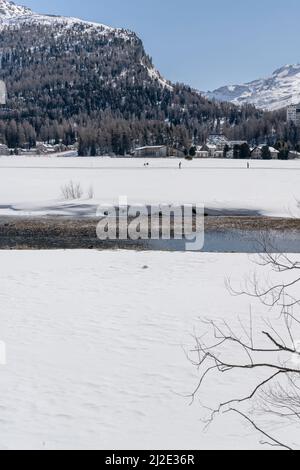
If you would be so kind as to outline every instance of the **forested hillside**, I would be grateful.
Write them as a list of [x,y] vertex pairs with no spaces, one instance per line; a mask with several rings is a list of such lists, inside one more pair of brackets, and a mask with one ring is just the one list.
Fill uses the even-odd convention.
[[72,143],[78,138],[80,154],[89,155],[110,153],[123,154],[131,151],[136,145],[155,144],[167,144],[183,150],[189,147],[192,142],[201,144],[210,132],[222,129],[228,137],[258,141],[272,138],[276,134],[283,137],[288,131],[284,124],[284,113],[264,113],[249,105],[240,108],[228,103],[218,103],[208,100],[195,91],[186,86],[178,84],[174,85],[164,80],[153,66],[151,58],[146,54],[141,40],[134,33],[75,20],[27,14],[9,23],[5,22],[0,27],[0,76],[8,85],[8,106],[0,111],[0,141],[12,147],[34,146],[36,140]]

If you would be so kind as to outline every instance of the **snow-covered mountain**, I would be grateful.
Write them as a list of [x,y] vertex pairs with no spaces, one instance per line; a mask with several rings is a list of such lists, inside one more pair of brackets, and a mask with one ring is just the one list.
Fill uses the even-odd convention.
[[28,8],[14,4],[13,2],[9,2],[4,0],[0,0],[0,12],[1,20],[4,19],[8,19],[13,18],[30,14],[33,14],[31,10]]
[[109,154],[122,155],[131,151],[136,146],[165,144],[174,146],[180,150],[189,147],[192,134],[201,142],[220,122],[236,140],[246,138],[243,123],[253,117],[256,123],[247,132],[247,140],[266,134],[266,121],[253,109],[240,110],[237,106],[209,101],[201,93],[183,84],[173,84],[162,77],[145,50],[142,40],[133,32],[75,18],[40,14],[6,0],[0,0],[0,79],[7,85],[7,101],[5,107],[0,107],[0,143],[5,143],[11,148],[35,145],[36,141],[63,143],[70,146],[78,139],[80,155],[94,155]]
[[54,28],[57,26],[62,26],[69,28],[76,25],[82,25],[82,32],[90,32],[94,30],[103,34],[113,33],[125,39],[129,38],[133,34],[129,31],[110,27],[102,24],[86,21],[76,18],[53,15],[39,14],[34,12],[29,8],[17,5],[13,2],[6,0],[0,0],[0,29],[7,27],[20,27],[26,25],[40,25],[51,26]]
[[[62,35],[62,28],[66,30],[73,28],[80,27],[80,35],[90,34],[94,34],[106,36],[114,36],[114,38],[119,38],[125,41],[136,41],[136,34],[126,29],[114,28],[103,24],[82,20],[77,18],[52,15],[39,14],[24,6],[17,5],[13,2],[6,0],[0,0],[0,30],[7,28],[20,28],[25,25],[40,26],[45,26],[52,27],[54,32],[58,27]],[[155,80],[162,87],[172,88],[171,84],[163,78],[155,67],[148,65],[147,61],[141,60],[141,64],[145,69],[148,74],[150,80]]]
[[300,103],[300,64],[295,65],[287,65],[275,71],[272,76],[264,79],[260,79],[252,82],[241,85],[225,86],[211,92],[206,93],[206,96],[211,99],[215,99],[219,101],[227,101],[239,105],[249,103],[254,105],[259,108],[272,111],[280,109],[292,104],[296,104]]

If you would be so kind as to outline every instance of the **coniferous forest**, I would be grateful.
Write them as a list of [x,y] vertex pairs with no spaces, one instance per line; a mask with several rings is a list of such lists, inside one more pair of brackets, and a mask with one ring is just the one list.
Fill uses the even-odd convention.
[[229,103],[219,103],[207,100],[201,94],[185,85],[165,82],[155,70],[150,57],[146,54],[142,42],[134,33],[123,30],[102,30],[86,23],[62,24],[28,24],[19,27],[5,26],[0,33],[0,78],[6,81],[8,92],[8,103],[0,111],[0,142],[7,144],[10,148],[22,147],[33,148],[37,141],[60,143],[70,145],[78,141],[80,155],[127,154],[137,146],[165,144],[184,151],[192,145],[204,143],[209,133],[222,131],[230,139],[245,139],[254,144],[282,140],[294,147],[299,140],[299,130],[285,123],[285,112],[265,113],[249,105],[239,108]]

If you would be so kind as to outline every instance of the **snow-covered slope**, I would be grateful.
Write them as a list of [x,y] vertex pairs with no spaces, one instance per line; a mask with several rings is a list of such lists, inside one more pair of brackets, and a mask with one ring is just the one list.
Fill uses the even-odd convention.
[[252,104],[259,108],[269,110],[275,110],[280,109],[292,104],[296,104],[300,103],[300,64],[295,65],[287,65],[275,71],[272,76],[264,79],[260,79],[252,82],[241,85],[225,86],[214,91],[206,93],[207,97],[215,99],[219,101],[228,101],[238,105],[248,103]]
[[15,3],[4,0],[0,0],[0,18],[3,19],[3,18],[7,19],[26,15],[33,14],[31,10],[29,8],[22,6],[16,5]]
[[[67,29],[80,25],[80,34],[89,34],[94,31],[97,31],[97,34],[101,34],[106,35],[110,34],[126,40],[134,39],[135,33],[128,30],[111,27],[103,24],[82,20],[77,18],[51,15],[39,14],[24,6],[17,5],[13,2],[6,0],[0,0],[0,30],[7,27],[21,28],[24,24],[43,25],[53,27],[52,29],[64,27]],[[171,89],[172,87],[160,74],[154,67],[149,67],[142,62],[141,63],[145,68],[151,80],[156,80],[162,86]]]
[[85,25],[90,28],[92,27],[103,30],[105,32],[115,32],[123,35],[127,34],[129,37],[131,33],[122,29],[115,29],[102,24],[89,22],[74,18],[60,16],[39,14],[26,7],[17,5],[14,3],[7,0],[0,0],[0,27],[11,26],[20,26],[26,23],[52,25],[54,26],[59,25],[71,26],[77,24]]

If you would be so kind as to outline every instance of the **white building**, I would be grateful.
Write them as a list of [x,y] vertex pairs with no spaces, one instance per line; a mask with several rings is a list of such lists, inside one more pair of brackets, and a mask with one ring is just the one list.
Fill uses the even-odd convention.
[[300,153],[296,151],[290,151],[288,157],[290,159],[300,159]]
[[224,149],[229,143],[228,139],[222,134],[210,134],[207,140],[207,144],[215,145],[218,151],[223,151]]
[[2,156],[6,156],[10,155],[10,152],[8,146],[3,144],[0,144],[0,155]]
[[296,126],[300,126],[300,104],[298,105],[292,105],[287,108],[287,122],[293,122]]
[[198,148],[197,146],[195,158],[209,158],[209,154],[208,150],[202,150],[202,148],[200,145]]
[[[207,144],[197,147],[196,152],[196,158],[218,158],[220,157],[216,156],[218,152],[217,146],[212,144],[208,144],[207,142]],[[222,152],[221,152],[222,154],[224,153]]]
[[52,154],[56,152],[57,150],[55,146],[50,144],[48,144],[41,142],[37,142],[36,145],[36,153],[40,155],[43,154]]

